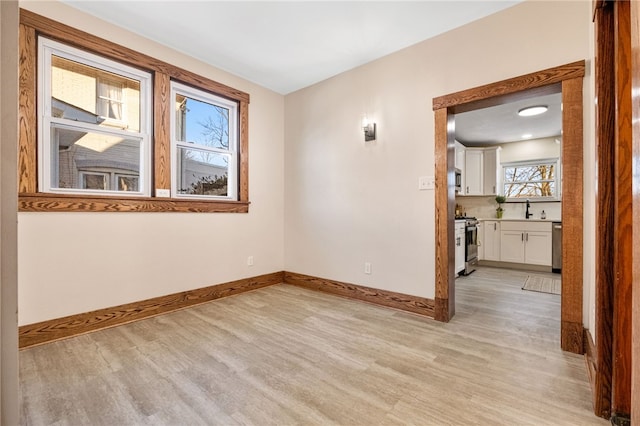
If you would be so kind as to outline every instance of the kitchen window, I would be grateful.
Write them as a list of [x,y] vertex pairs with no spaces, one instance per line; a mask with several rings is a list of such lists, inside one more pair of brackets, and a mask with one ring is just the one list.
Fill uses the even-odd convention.
[[18,187],[20,211],[201,212],[247,213],[249,208],[248,161],[249,94],[178,67],[22,9],[20,13],[20,101],[19,168]]
[[541,160],[522,162],[503,163],[503,193],[505,197],[517,199],[560,199],[560,194],[559,181],[557,177],[559,173],[559,163],[558,159],[550,159],[546,160]]

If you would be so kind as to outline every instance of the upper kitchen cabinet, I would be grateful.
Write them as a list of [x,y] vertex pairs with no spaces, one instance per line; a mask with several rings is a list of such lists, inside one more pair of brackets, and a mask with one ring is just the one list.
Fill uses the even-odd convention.
[[483,195],[483,168],[483,149],[469,148],[465,150],[465,178],[464,195]]
[[483,189],[484,195],[498,195],[500,180],[500,147],[492,147],[490,148],[485,148],[483,155],[483,165],[484,169],[483,178]]
[[464,171],[465,179],[464,189],[462,195],[496,195],[499,188],[499,171],[500,159],[499,157],[500,147],[492,147],[488,148],[466,148],[465,153],[465,167]]

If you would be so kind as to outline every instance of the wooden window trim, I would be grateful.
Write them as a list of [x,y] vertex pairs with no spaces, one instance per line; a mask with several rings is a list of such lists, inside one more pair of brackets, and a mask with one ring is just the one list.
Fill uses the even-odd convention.
[[[247,213],[249,208],[248,189],[248,114],[249,94],[172,65],[26,10],[20,9],[20,53],[19,157],[19,211],[59,211],[148,212],[228,212]],[[238,102],[239,120],[239,180],[237,201],[219,200],[189,200],[159,197],[131,197],[74,195],[43,193],[37,191],[37,65],[37,36],[44,36],[61,42],[152,73],[153,79],[153,110],[152,169],[151,173],[153,193],[157,189],[170,190],[171,175],[170,166],[170,80],[175,80]]]

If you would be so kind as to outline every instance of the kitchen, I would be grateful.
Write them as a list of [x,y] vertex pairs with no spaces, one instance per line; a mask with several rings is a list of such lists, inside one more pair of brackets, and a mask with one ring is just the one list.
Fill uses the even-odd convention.
[[454,243],[455,251],[455,272],[457,276],[469,275],[479,266],[487,266],[541,272],[561,273],[561,138],[561,94],[528,97],[506,104],[455,115],[455,143],[456,195]]

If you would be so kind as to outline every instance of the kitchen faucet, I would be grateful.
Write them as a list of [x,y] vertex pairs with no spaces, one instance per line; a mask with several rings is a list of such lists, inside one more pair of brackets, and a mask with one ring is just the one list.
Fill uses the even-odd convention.
[[528,198],[526,201],[526,209],[525,218],[528,219],[532,216],[534,214],[529,212],[530,206],[530,202]]

